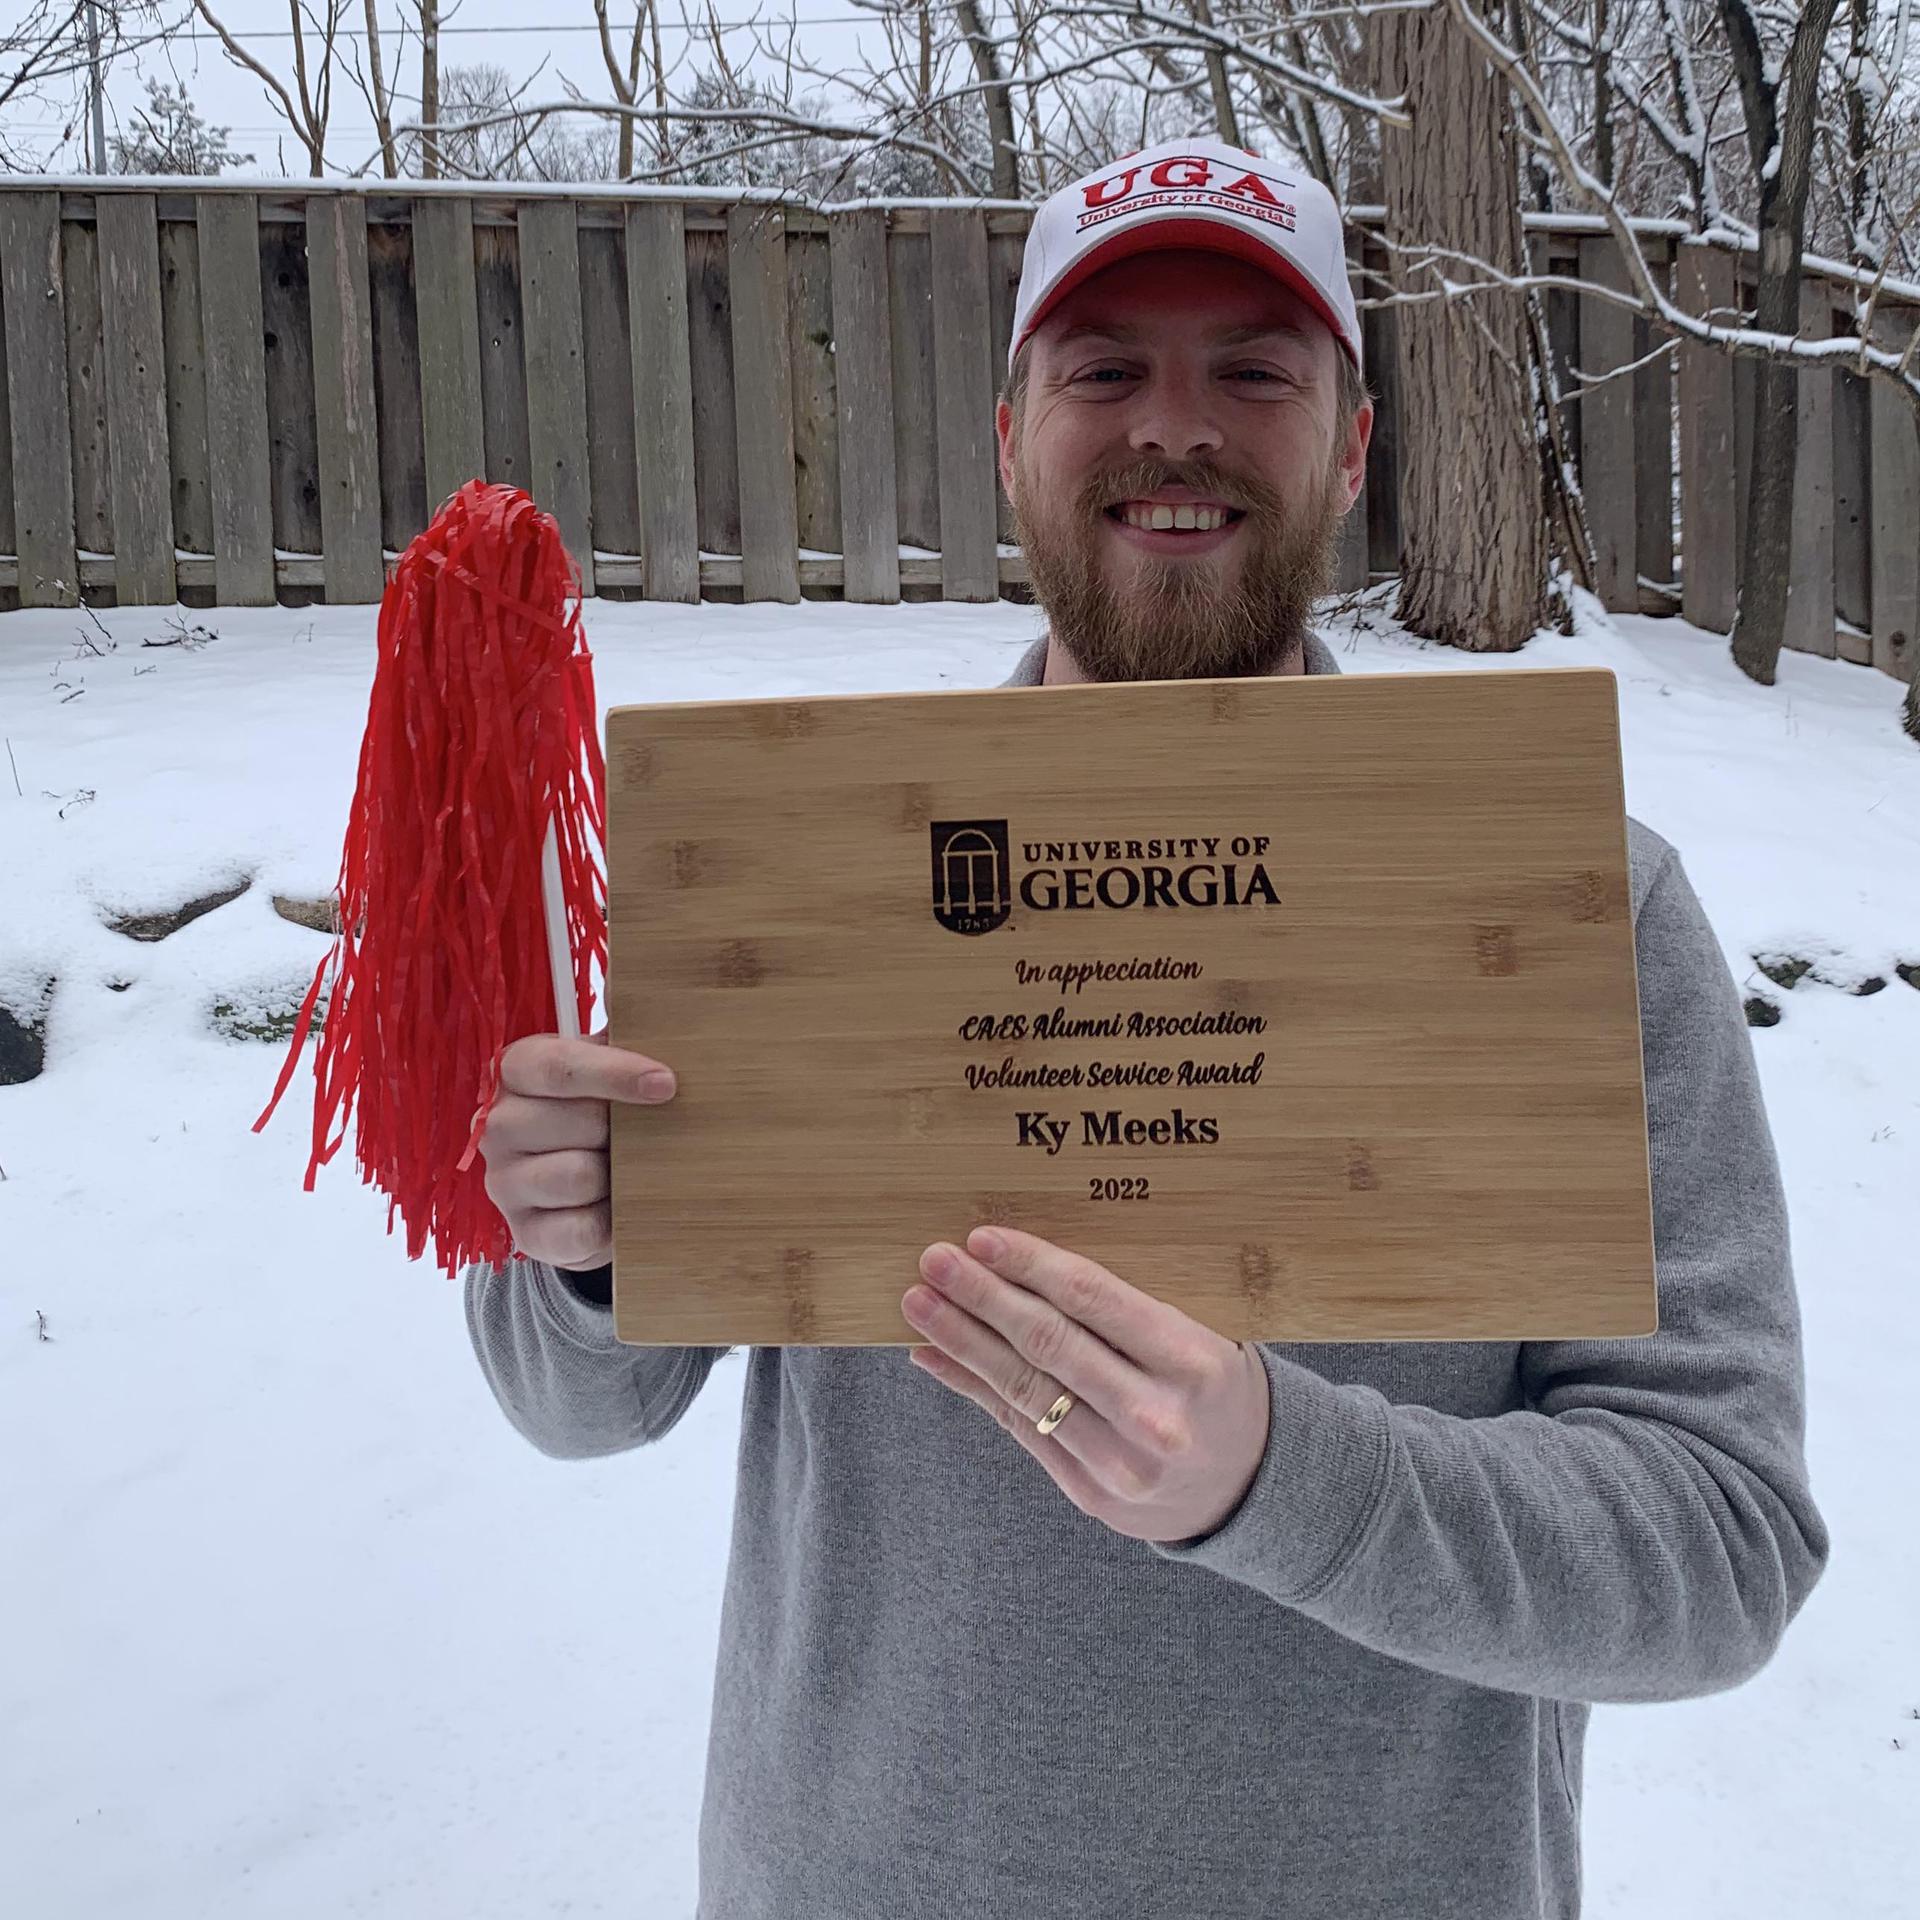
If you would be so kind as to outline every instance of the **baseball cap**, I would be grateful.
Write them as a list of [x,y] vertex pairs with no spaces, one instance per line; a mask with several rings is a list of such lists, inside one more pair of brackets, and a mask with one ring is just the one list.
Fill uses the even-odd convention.
[[1082,281],[1119,259],[1150,250],[1186,248],[1225,252],[1266,270],[1300,296],[1320,316],[1358,370],[1364,366],[1360,330],[1347,271],[1342,217],[1331,192],[1304,170],[1206,136],[1162,143],[1125,155],[1056,191],[1038,208],[1029,231],[1014,312],[1008,363],[1053,306]]

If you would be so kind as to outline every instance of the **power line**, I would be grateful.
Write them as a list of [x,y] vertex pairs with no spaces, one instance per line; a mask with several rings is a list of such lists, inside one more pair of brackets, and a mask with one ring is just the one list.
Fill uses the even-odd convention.
[[[556,35],[575,33],[598,35],[598,25],[577,22],[546,25],[516,24],[493,26],[441,26],[436,30],[440,38],[462,35]],[[802,28],[830,24],[873,23],[879,16],[870,12],[848,15],[815,17],[793,22],[771,23],[784,27],[795,25]],[[227,37],[237,41],[289,41],[296,37],[291,29],[230,31]],[[207,29],[183,28],[163,37],[166,42],[181,39],[218,44],[223,37]],[[702,35],[708,31],[708,23],[660,22],[660,30]],[[721,20],[716,23],[723,32],[770,24],[756,20]],[[367,29],[343,26],[335,29],[335,37],[366,39]],[[405,36],[400,28],[382,31],[382,41],[417,36],[417,29],[410,29]],[[324,43],[326,35],[310,31],[305,37]],[[611,30],[615,41],[625,37],[625,28]]]

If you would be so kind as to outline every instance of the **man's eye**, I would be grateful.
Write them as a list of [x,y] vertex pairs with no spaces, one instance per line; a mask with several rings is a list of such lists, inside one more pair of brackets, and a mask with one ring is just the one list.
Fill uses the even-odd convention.
[[1271,369],[1254,367],[1235,370],[1235,378],[1248,378],[1259,383],[1288,384],[1287,377]]
[[1092,381],[1105,381],[1108,375],[1116,379],[1125,377],[1125,369],[1114,367],[1102,367],[1089,370],[1082,378]]

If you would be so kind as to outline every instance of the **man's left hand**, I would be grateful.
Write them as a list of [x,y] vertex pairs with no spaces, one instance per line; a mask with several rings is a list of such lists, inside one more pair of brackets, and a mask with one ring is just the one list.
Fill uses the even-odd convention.
[[[912,1350],[912,1361],[995,1417],[1044,1467],[1080,1510],[1126,1536],[1150,1542],[1191,1541],[1218,1528],[1246,1495],[1266,1449],[1270,1411],[1268,1374],[1254,1345],[1230,1341],[1171,1306],[1127,1284],[1103,1266],[1037,1237],[1007,1228],[981,1228],[969,1235],[967,1250],[937,1242],[920,1259],[923,1287],[909,1291],[902,1303],[906,1319],[932,1344]],[[1035,1430],[1064,1388],[1076,1403],[1049,1436]]]

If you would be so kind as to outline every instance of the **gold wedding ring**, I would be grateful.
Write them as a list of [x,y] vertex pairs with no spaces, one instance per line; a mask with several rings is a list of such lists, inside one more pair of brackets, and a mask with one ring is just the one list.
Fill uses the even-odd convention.
[[1069,1392],[1063,1392],[1036,1425],[1038,1433],[1042,1435],[1050,1434],[1060,1423],[1075,1404],[1075,1397]]

